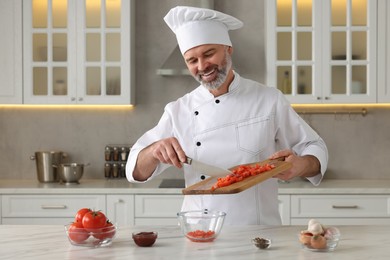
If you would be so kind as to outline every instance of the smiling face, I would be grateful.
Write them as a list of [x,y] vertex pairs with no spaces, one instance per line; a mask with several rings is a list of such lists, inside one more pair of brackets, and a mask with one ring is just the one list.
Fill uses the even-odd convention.
[[211,91],[217,90],[223,87],[227,89],[227,88],[231,81],[232,77],[232,59],[231,61],[232,47],[216,44],[207,44],[205,45],[198,46],[189,50],[184,54],[184,58],[187,66],[193,77],[204,86]]

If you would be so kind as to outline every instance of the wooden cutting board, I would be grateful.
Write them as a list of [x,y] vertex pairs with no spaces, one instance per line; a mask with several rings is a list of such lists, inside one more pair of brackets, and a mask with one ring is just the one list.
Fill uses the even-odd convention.
[[[204,180],[194,184],[182,190],[183,195],[194,195],[217,194],[231,194],[238,193],[247,189],[276,175],[292,167],[291,163],[283,161],[273,160],[267,160],[260,162],[256,163],[246,164],[247,165],[257,165],[255,164],[263,165],[268,163],[277,166],[273,169],[254,176],[249,177],[239,182],[230,185],[225,187],[218,188],[212,191],[211,188],[217,181],[218,177],[210,177]],[[234,167],[229,170],[235,169]]]

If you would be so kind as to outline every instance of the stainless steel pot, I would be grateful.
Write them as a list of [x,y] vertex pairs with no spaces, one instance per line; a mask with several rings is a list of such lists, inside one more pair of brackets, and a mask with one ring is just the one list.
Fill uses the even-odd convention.
[[69,163],[65,163],[67,164],[60,164],[52,167],[56,167],[61,182],[67,184],[79,184],[79,180],[82,178],[84,171],[84,167],[88,166],[89,164]]
[[61,151],[37,151],[34,156],[31,156],[30,159],[36,161],[36,165],[38,181],[43,183],[52,182],[57,182],[59,181],[59,177],[56,168],[53,167],[53,165],[57,165],[61,163],[63,158],[67,157],[67,154]]

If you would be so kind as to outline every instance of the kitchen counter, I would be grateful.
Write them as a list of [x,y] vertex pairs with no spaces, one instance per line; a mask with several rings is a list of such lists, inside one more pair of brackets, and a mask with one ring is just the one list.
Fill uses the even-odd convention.
[[[352,259],[357,260],[362,259],[387,259],[390,254],[389,240],[390,226],[339,226],[341,233],[341,239],[339,245],[334,252],[313,252],[302,249],[298,241],[297,233],[305,227],[299,226],[280,226],[276,227],[260,226],[246,226],[240,227],[224,226],[219,237],[214,242],[206,243],[198,243],[192,242],[183,237],[178,226],[159,226],[137,227],[127,226],[118,229],[117,236],[111,246],[102,248],[88,248],[71,245],[67,239],[63,226],[39,226],[35,225],[22,226],[0,225],[0,259],[7,259],[148,259],[222,259],[226,260],[233,259],[316,259]],[[135,231],[154,230],[158,232],[159,236],[155,244],[148,248],[142,248],[135,245],[130,234]],[[272,242],[271,249],[261,250],[251,244],[251,239],[258,236],[271,238]]]
[[[127,182],[125,179],[86,179],[80,181],[80,184],[76,184],[66,185],[58,183],[40,183],[36,180],[1,180],[0,185],[0,194],[75,194],[73,193],[82,194],[159,194],[182,194],[182,188],[159,188],[162,179],[155,179],[145,183],[137,184]],[[298,180],[288,183],[279,183],[279,194],[370,194],[390,194],[390,179],[378,180],[351,180],[329,179],[324,179],[319,186],[314,186],[307,181]]]

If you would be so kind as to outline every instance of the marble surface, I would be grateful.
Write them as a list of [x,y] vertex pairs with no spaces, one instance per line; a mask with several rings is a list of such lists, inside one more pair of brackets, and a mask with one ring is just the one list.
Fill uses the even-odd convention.
[[[335,251],[331,252],[312,252],[302,248],[298,241],[297,233],[305,227],[299,226],[280,226],[276,227],[262,226],[244,226],[240,227],[224,226],[219,237],[214,242],[206,243],[196,243],[188,240],[182,235],[178,226],[147,226],[125,227],[119,228],[116,238],[109,247],[99,248],[90,248],[75,246],[70,244],[64,232],[63,226],[41,226],[33,225],[22,226],[0,225],[0,259],[143,259],[164,259],[168,260],[177,259],[243,259],[247,260],[254,259],[334,259],[342,260],[347,259],[361,260],[372,259],[388,259],[390,254],[389,239],[390,226],[339,226],[341,233],[341,239]],[[159,233],[157,241],[152,247],[142,248],[135,245],[130,234],[135,231],[147,231],[153,230]],[[255,237],[266,237],[272,240],[271,248],[264,250],[257,249],[250,241]]]
[[[145,183],[137,184],[127,182],[125,179],[82,179],[79,184],[66,185],[58,183],[40,183],[36,180],[0,180],[0,194],[90,194],[182,194],[182,188],[159,188],[162,179],[155,179]],[[298,180],[288,183],[279,183],[279,194],[390,194],[390,179],[376,180],[366,180],[350,179],[346,180],[336,179],[324,179],[319,186],[314,186],[307,181]]]

